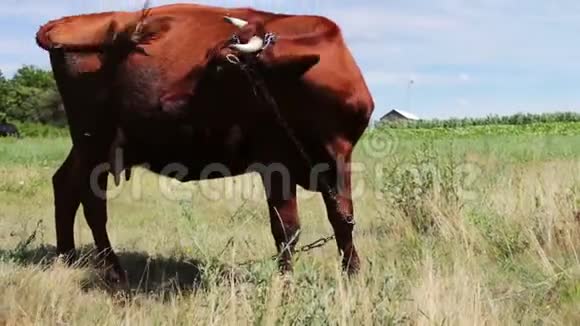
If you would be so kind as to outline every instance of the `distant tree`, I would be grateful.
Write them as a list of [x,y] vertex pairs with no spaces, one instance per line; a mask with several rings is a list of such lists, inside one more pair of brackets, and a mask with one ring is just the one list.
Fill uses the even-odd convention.
[[56,84],[53,77],[52,73],[48,71],[43,70],[37,67],[29,65],[26,65],[17,70],[17,71],[11,81],[16,84],[21,86],[34,88],[46,90],[56,88]]
[[0,73],[0,119],[16,120],[22,122],[32,122],[62,126],[66,125],[66,118],[62,109],[62,103],[52,73],[33,66],[22,66],[14,75],[12,79],[8,80]]
[[8,87],[8,83],[2,72],[0,70],[0,122],[6,122],[7,118],[8,118],[7,109],[7,105],[6,100],[7,102]]
[[421,120],[402,123],[384,122],[379,123],[382,126],[387,126],[390,128],[413,128],[417,129],[430,128],[453,128],[471,126],[500,125],[528,125],[536,123],[578,122],[580,122],[580,113],[572,112],[559,112],[555,113],[542,113],[544,114],[519,113],[509,116],[489,115],[484,118],[468,118],[460,119],[454,118],[443,120],[434,119],[430,120]]

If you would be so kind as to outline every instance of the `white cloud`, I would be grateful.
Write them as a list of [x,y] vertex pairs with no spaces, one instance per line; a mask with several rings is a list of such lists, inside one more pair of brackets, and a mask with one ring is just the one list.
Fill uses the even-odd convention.
[[469,74],[465,73],[461,73],[459,76],[459,79],[462,81],[467,82],[471,81],[471,76]]
[[5,77],[11,78],[16,71],[22,66],[21,64],[13,63],[3,63],[1,64],[0,65],[0,70]]
[[456,101],[459,106],[462,107],[467,107],[471,105],[471,103],[468,99],[462,98],[458,98]]
[[3,0],[3,4],[0,7],[0,17],[13,17],[26,18],[49,19],[59,17],[65,13],[69,12],[70,5],[66,5],[64,1],[42,1],[20,0]]
[[34,42],[30,41],[25,41],[21,39],[3,39],[1,42],[2,46],[0,48],[0,55],[18,55],[24,52],[34,50],[35,46]]
[[465,84],[471,81],[471,78],[464,78],[468,75],[462,74],[458,75],[446,74],[433,74],[412,72],[408,73],[400,72],[388,72],[380,70],[375,70],[373,71],[366,71],[364,75],[368,84],[375,87],[379,87],[393,85],[405,85],[411,81],[418,87],[431,86],[438,86],[461,85]]
[[458,27],[458,22],[452,18],[435,15],[426,15],[401,12],[393,12],[388,10],[386,6],[374,7],[339,7],[338,8],[324,11],[324,14],[339,24],[346,37],[353,40],[371,40],[376,41],[389,42],[388,36],[394,33],[439,32],[450,31]]

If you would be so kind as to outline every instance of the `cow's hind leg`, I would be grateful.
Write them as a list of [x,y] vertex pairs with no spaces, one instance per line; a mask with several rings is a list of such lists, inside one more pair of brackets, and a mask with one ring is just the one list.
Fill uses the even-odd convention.
[[348,155],[344,162],[339,162],[336,166],[336,172],[337,180],[334,182],[326,181],[321,190],[330,222],[334,230],[339,251],[342,256],[342,268],[350,275],[356,274],[360,267],[360,263],[353,239],[353,231],[355,223],[351,187],[350,155]]
[[88,183],[83,187],[81,201],[82,201],[85,217],[93,235],[98,254],[99,261],[105,273],[105,280],[113,284],[127,286],[127,277],[126,273],[121,266],[118,258],[111,246],[106,227],[108,218],[107,213],[107,202],[105,194],[107,187],[107,183],[108,173],[104,172],[99,174],[94,173],[90,173]]
[[273,234],[278,251],[279,257],[278,261],[280,270],[284,273],[292,271],[292,257],[296,244],[299,239],[299,235],[300,225],[298,213],[296,193],[296,184],[280,175],[279,174],[268,176],[261,175],[266,192],[268,203],[272,234]]
[[73,147],[64,162],[54,175],[52,179],[53,184],[55,211],[55,221],[57,244],[57,254],[65,257],[70,264],[76,260],[76,256],[74,238],[74,225],[76,213],[80,204],[80,197],[79,193],[80,187],[80,180],[78,176],[80,173],[80,163]]

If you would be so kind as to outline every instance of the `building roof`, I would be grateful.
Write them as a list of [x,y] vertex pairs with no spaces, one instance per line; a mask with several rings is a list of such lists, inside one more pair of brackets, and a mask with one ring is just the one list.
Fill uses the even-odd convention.
[[397,109],[393,109],[383,116],[383,118],[387,117],[389,114],[393,113],[397,113],[406,118],[410,120],[420,120],[419,117],[411,113],[401,110]]

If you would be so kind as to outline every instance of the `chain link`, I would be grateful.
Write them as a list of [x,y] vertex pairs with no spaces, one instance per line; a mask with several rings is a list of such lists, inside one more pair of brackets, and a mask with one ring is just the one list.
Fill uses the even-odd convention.
[[335,237],[336,236],[332,235],[324,238],[321,238],[309,244],[303,246],[294,252],[297,253],[306,253],[314,249],[323,247],[324,246],[329,242],[335,239]]
[[[321,238],[313,242],[303,246],[295,250],[294,251],[293,256],[297,256],[303,253],[307,253],[315,249],[323,247],[327,245],[331,241],[335,239],[334,235],[329,236]],[[249,266],[268,261],[275,261],[280,258],[281,254],[277,254],[279,255],[274,255],[268,258],[259,260],[250,260],[237,264],[237,265],[241,267],[245,266]],[[224,250],[225,252],[225,247]]]

